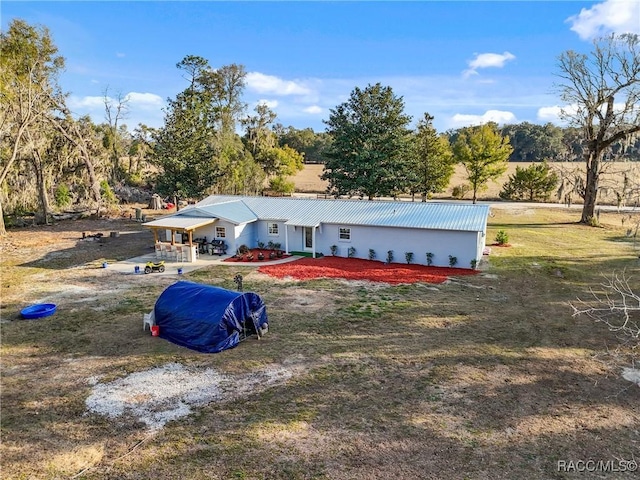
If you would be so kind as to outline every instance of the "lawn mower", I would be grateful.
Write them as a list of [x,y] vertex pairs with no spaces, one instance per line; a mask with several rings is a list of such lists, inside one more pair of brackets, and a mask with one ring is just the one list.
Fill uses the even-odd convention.
[[145,264],[144,273],[147,274],[155,272],[157,272],[161,273],[165,271],[164,261],[157,262],[155,262],[150,261]]

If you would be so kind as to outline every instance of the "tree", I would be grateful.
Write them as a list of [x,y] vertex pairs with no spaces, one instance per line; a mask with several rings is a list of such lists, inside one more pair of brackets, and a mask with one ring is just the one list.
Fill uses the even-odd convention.
[[[107,86],[103,93],[103,99],[105,110],[105,118],[107,122],[104,139],[105,147],[111,151],[112,167],[112,171],[111,178],[114,183],[118,181],[122,178],[122,173],[120,163],[120,158],[123,152],[122,140],[123,138],[120,122],[127,117],[129,110],[129,98],[120,92],[116,93],[115,98],[109,97],[109,90]],[[126,126],[124,131],[126,132]]]
[[604,275],[604,280],[601,284],[602,293],[595,292],[592,288],[591,293],[592,298],[588,301],[578,298],[576,302],[570,304],[573,310],[573,316],[585,315],[597,322],[605,324],[610,331],[618,333],[631,342],[632,346],[637,348],[640,344],[640,294],[634,291],[631,285],[629,276],[624,272],[614,272],[609,276]]
[[278,138],[279,145],[282,147],[287,145],[304,155],[304,163],[326,163],[325,151],[330,144],[331,138],[326,132],[314,132],[312,128],[298,129],[292,126],[285,128],[279,124],[274,126],[274,131]]
[[394,196],[407,188],[406,165],[406,156],[410,139],[410,132],[407,127],[412,118],[404,113],[404,103],[401,97],[396,97],[390,87],[384,87],[378,83],[362,90],[356,87],[352,92],[348,101],[331,110],[329,118],[325,123],[328,127],[327,132],[334,140],[326,152],[327,161],[321,178],[329,182],[328,191],[334,195],[365,196],[370,200],[378,196]]
[[581,129],[584,142],[583,158],[586,165],[586,173],[582,195],[584,200],[580,223],[593,224],[599,185],[599,179],[603,165],[603,156],[614,143],[640,130],[640,36],[632,34],[613,35],[595,40],[593,51],[587,55],[568,50],[559,57],[559,76],[563,81],[557,86],[561,98],[567,105],[562,111],[562,116],[572,125]]
[[213,187],[219,177],[224,174],[217,160],[217,148],[215,124],[216,112],[211,101],[210,92],[205,89],[200,80],[210,69],[207,61],[201,57],[187,56],[175,66],[186,73],[189,85],[184,91],[179,93],[174,100],[169,99],[165,117],[165,125],[153,133],[154,145],[153,154],[162,171],[157,184],[158,191],[166,195],[176,195],[183,198],[195,198],[200,197]]
[[303,168],[303,155],[296,150],[286,145],[279,147],[277,136],[270,126],[276,118],[276,114],[266,104],[260,103],[255,108],[257,115],[248,117],[243,121],[246,131],[243,141],[255,160],[263,169],[267,177],[277,176],[284,177],[292,175]]
[[504,136],[508,136],[512,147],[513,151],[509,159],[510,162],[535,162],[544,159],[557,159],[562,153],[563,129],[550,123],[543,125],[538,125],[527,122],[523,122],[518,124],[502,126],[500,133]]
[[490,123],[479,126],[468,127],[461,129],[453,146],[454,156],[458,162],[462,163],[466,171],[468,180],[471,186],[473,194],[473,204],[477,202],[477,192],[486,187],[486,183],[490,180],[496,179],[507,170],[507,161],[512,151],[508,137],[503,137],[499,134],[496,123]]
[[438,135],[432,123],[434,118],[426,112],[423,119],[418,124],[412,139],[412,148],[409,168],[411,181],[410,188],[411,193],[420,193],[423,203],[427,198],[431,194],[445,191],[455,170],[455,163],[449,142],[445,135]]
[[503,186],[503,190],[499,193],[500,198],[511,200],[521,200],[525,199],[532,201],[538,199],[543,200],[547,200],[552,192],[557,186],[559,181],[558,176],[546,161],[541,163],[533,164],[525,168],[517,166],[515,174],[509,176],[508,180]]
[[[34,27],[17,18],[11,22],[7,32],[0,33],[0,136],[2,140],[0,178],[0,186],[4,183],[16,160],[22,155],[30,157],[37,165],[39,150],[43,133],[40,127],[44,120],[54,115],[55,106],[51,99],[62,96],[57,81],[58,74],[64,66],[64,58],[56,54],[58,50],[45,27]],[[0,236],[6,235],[1,199],[0,201]],[[47,193],[43,192],[39,195],[41,202]],[[47,209],[46,201],[41,207]],[[38,182],[44,182],[43,176]]]

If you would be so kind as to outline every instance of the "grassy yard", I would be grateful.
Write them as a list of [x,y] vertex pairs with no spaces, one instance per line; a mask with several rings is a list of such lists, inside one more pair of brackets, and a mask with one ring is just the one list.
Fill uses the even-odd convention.
[[[277,280],[258,273],[254,267],[219,266],[185,275],[187,279],[234,289],[233,275],[242,273],[245,289],[259,293],[267,304],[271,330],[262,340],[250,339],[231,351],[204,356],[141,332],[142,314],[151,310],[156,298],[175,277],[123,275],[96,267],[96,263],[117,254],[97,248],[81,257],[56,253],[73,251],[78,232],[61,235],[69,244],[52,239],[47,247],[24,249],[30,235],[16,230],[2,243],[2,424],[1,465],[3,478],[164,479],[505,479],[602,478],[600,473],[558,473],[557,461],[640,459],[640,389],[620,377],[620,366],[630,366],[633,351],[614,351],[618,341],[606,328],[588,319],[572,317],[568,303],[600,283],[601,275],[625,268],[636,291],[640,290],[639,248],[626,235],[618,214],[602,214],[603,229],[576,225],[576,211],[526,208],[491,211],[488,244],[502,228],[509,234],[509,247],[493,247],[480,275],[459,278],[442,285],[387,285],[324,279],[301,282]],[[234,379],[275,365],[291,369],[290,379],[250,391],[237,392],[232,400],[208,402],[152,433],[132,415],[109,418],[88,412],[85,402],[95,386],[170,363],[180,364],[194,372],[213,369]],[[36,322],[18,319],[19,308],[42,299],[54,299],[60,310],[53,316]],[[633,478],[631,474],[617,473],[606,478]],[[144,253],[146,238],[137,247]]]

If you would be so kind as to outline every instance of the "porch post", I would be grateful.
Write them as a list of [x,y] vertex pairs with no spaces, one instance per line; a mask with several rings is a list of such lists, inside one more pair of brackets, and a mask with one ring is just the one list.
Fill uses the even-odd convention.
[[284,224],[285,230],[285,252],[288,256],[289,253],[288,242],[288,225]]
[[173,229],[171,229],[171,245],[174,245],[175,243],[175,230]]
[[153,228],[152,231],[153,231],[154,239],[154,243],[158,243],[159,240],[158,237],[157,229],[155,228]]
[[315,226],[313,227],[312,228],[312,258],[316,258],[316,226]]
[[193,245],[193,231],[191,230],[188,231],[189,246],[192,247]]

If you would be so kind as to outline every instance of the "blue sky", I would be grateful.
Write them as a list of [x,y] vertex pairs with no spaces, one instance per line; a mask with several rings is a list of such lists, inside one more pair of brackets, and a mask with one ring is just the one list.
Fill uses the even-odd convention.
[[0,9],[3,32],[14,17],[48,27],[61,55],[66,58],[66,70],[60,78],[61,87],[70,94],[68,105],[76,115],[90,114],[95,122],[104,122],[103,93],[126,95],[130,102],[126,124],[132,129],[140,122],[157,128],[163,124],[163,105],[188,85],[175,65],[188,54],[205,57],[213,68],[232,63],[243,64],[248,72],[244,98],[250,114],[258,102],[265,102],[278,114],[278,123],[322,131],[331,109],[346,100],[353,89],[380,82],[404,98],[406,112],[417,121],[426,111],[435,117],[434,124],[439,131],[493,120],[502,123],[558,121],[559,99],[554,90],[557,57],[566,49],[587,53],[594,37],[614,31],[640,33],[640,0],[571,1],[327,2],[158,2],[154,1],[58,2],[2,1]]

